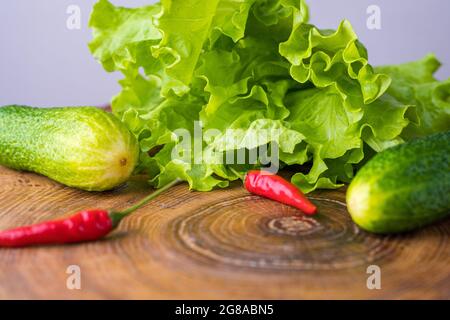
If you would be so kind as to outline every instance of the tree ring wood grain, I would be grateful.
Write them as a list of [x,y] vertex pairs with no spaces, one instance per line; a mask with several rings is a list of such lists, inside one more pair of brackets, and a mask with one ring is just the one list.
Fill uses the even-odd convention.
[[180,254],[207,265],[219,265],[240,268],[250,268],[263,271],[280,270],[288,271],[311,270],[335,270],[355,267],[368,264],[368,260],[373,261],[384,259],[396,252],[398,241],[393,237],[384,237],[372,235],[359,230],[350,219],[344,203],[326,198],[313,198],[320,211],[319,215],[312,217],[305,216],[296,209],[268,200],[249,195],[243,195],[224,201],[213,202],[206,207],[190,212],[178,217],[171,222],[165,236],[176,244]]
[[[56,299],[92,298],[135,299],[149,298],[162,299],[350,299],[449,299],[450,219],[408,234],[388,237],[379,237],[364,233],[352,224],[344,206],[346,189],[314,192],[313,198],[322,214],[307,218],[296,210],[262,198],[251,196],[237,183],[229,188],[206,193],[190,192],[185,185],[177,186],[123,221],[116,232],[107,240],[80,245],[32,248],[16,250],[0,248],[0,298],[33,299],[51,298]],[[151,192],[145,177],[136,177],[126,185],[113,191],[104,193],[88,193],[65,187],[44,177],[29,173],[18,172],[0,167],[0,230],[12,227],[58,218],[85,208],[94,207],[122,209],[137,202]],[[65,271],[69,264],[81,265],[83,277],[83,289],[71,291],[66,288],[67,275]],[[377,264],[382,269],[382,290],[367,290],[367,266]]]

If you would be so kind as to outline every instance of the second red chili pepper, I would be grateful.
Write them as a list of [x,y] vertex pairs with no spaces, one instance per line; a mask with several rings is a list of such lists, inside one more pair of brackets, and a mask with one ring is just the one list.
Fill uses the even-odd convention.
[[296,186],[279,176],[266,171],[254,170],[250,171],[243,177],[233,169],[231,169],[234,173],[243,178],[245,188],[251,193],[282,203],[292,206],[300,210],[306,214],[311,215],[315,214],[317,211],[317,207],[308,200],[308,199]]

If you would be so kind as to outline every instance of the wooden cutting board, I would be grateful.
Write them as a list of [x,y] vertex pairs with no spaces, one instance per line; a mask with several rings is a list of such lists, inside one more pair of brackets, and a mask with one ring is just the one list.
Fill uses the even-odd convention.
[[[0,298],[27,298],[88,299],[92,298],[225,299],[289,299],[380,298],[393,299],[450,298],[450,220],[445,221],[417,232],[399,236],[376,236],[361,231],[351,222],[345,206],[345,190],[316,192],[311,196],[321,212],[317,217],[307,218],[292,208],[248,194],[238,183],[231,188],[208,193],[190,192],[186,185],[179,185],[125,220],[117,231],[109,239],[89,244],[21,249],[0,249]],[[143,179],[137,178],[118,190],[106,193],[87,193],[62,186],[46,178],[30,173],[21,173],[0,167],[0,230],[55,218],[86,208],[124,208],[152,192]],[[381,289],[370,290],[367,286],[368,275],[367,270],[370,265],[379,266],[381,273]],[[79,275],[81,289],[68,289],[67,282],[75,284],[73,276]]]

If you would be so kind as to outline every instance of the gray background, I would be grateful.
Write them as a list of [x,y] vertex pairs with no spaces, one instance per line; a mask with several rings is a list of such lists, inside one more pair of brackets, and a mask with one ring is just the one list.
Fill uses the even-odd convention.
[[[0,9],[0,105],[11,104],[25,104],[37,106],[90,105],[101,105],[106,103],[120,90],[117,81],[121,76],[115,74],[107,74],[91,56],[86,46],[91,36],[87,25],[90,12],[95,0],[3,0]],[[341,19],[346,18],[350,20],[363,43],[368,47],[371,63],[375,65],[399,63],[417,59],[429,52],[434,52],[445,64],[437,76],[442,79],[450,77],[450,0],[309,0],[313,22],[322,28],[335,28]],[[368,30],[366,26],[367,15],[366,10],[371,3],[381,7],[382,30]],[[70,30],[66,29],[67,7],[72,4],[80,5],[82,24],[81,30]],[[155,2],[151,0],[113,0],[112,3],[129,6],[137,6]]]

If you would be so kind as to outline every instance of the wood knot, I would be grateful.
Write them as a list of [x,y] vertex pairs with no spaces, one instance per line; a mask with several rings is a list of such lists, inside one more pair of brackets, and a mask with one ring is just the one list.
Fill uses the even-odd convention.
[[290,235],[295,236],[309,235],[310,234],[317,231],[319,231],[323,228],[319,222],[312,218],[301,216],[286,216],[272,219],[268,221],[268,228],[272,231],[277,233]]

